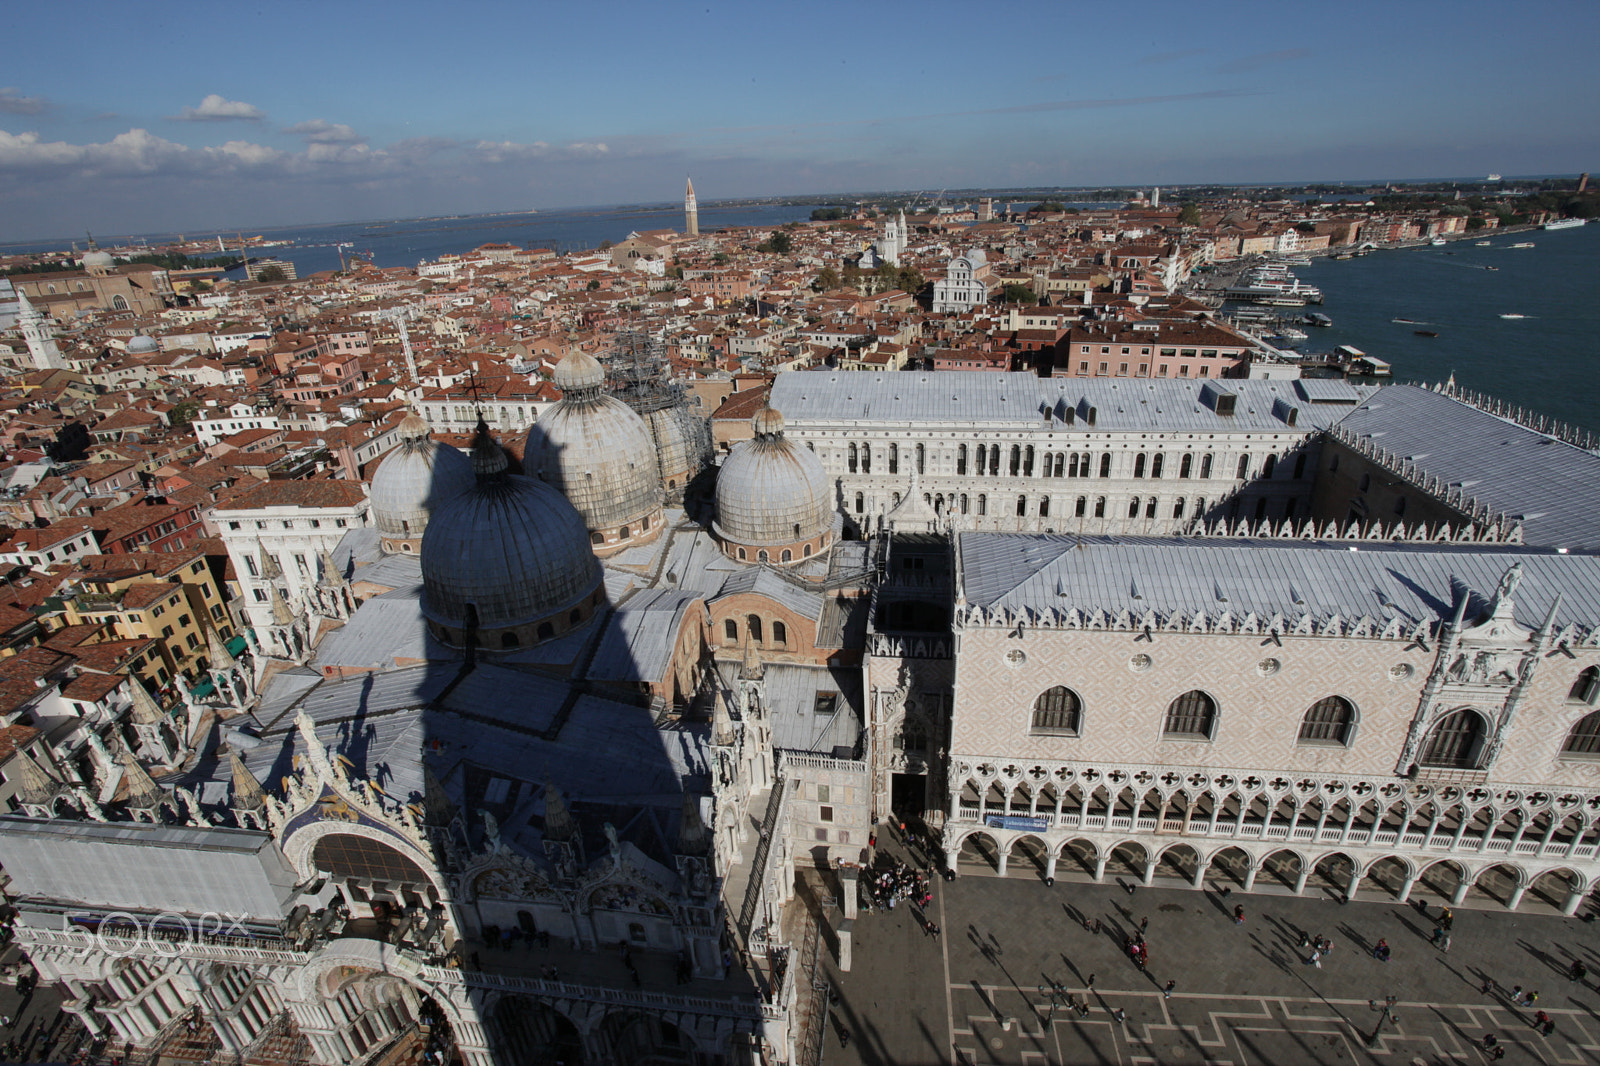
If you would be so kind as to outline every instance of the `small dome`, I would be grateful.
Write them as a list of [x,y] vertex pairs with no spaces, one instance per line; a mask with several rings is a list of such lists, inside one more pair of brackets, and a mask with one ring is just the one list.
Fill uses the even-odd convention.
[[146,355],[159,353],[161,349],[160,343],[154,338],[140,333],[129,340],[126,349],[128,355]]
[[402,442],[383,459],[372,479],[371,502],[374,523],[382,536],[395,538],[418,538],[423,535],[432,513],[447,500],[471,487],[475,480],[471,461],[458,449],[432,440],[426,421],[412,413],[399,425]]
[[95,247],[91,247],[91,249],[83,254],[80,261],[82,268],[87,271],[109,271],[114,268],[115,262],[113,255]]
[[565,395],[603,388],[605,381],[605,371],[601,364],[591,356],[579,350],[574,350],[559,362],[552,375],[552,381]]
[[754,433],[759,437],[763,437],[780,435],[784,428],[784,421],[780,412],[769,406],[764,406],[752,417],[752,425]]
[[[524,452],[523,469],[561,491],[583,517],[590,532],[613,532],[626,524],[631,529],[642,518],[656,515],[662,507],[661,481],[654,440],[645,422],[621,400],[592,388],[570,391],[529,429]],[[598,370],[599,363],[586,356],[582,357]],[[569,355],[561,364],[564,369],[575,357]]]
[[432,428],[426,420],[414,411],[410,411],[397,427],[397,433],[403,439],[427,438],[431,436]]
[[498,468],[479,452],[500,451],[482,428],[474,448],[474,464],[479,472],[475,485],[439,506],[432,516],[422,545],[421,566],[424,585],[423,612],[430,620],[456,630],[497,630],[542,621],[588,600],[600,586],[602,569],[590,549],[582,518],[556,490],[530,477],[506,474],[503,454]]
[[728,543],[760,547],[796,544],[827,534],[831,529],[834,509],[832,484],[816,454],[806,448],[798,447],[783,437],[781,414],[766,407],[754,418],[758,436],[735,446],[717,474],[715,532]]

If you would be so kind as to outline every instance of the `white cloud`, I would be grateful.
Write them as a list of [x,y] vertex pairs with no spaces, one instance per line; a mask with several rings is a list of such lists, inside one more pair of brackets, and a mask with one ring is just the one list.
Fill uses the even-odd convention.
[[127,176],[214,172],[289,163],[292,155],[247,141],[231,141],[219,146],[195,149],[154,135],[143,128],[133,128],[105,142],[77,145],[59,141],[44,142],[35,131],[15,134],[0,129],[0,171],[72,170],[82,175]]
[[367,138],[356,133],[349,125],[332,123],[320,118],[286,127],[282,132],[304,136],[309,144],[323,144],[346,145],[366,143]]
[[218,94],[207,94],[198,107],[184,107],[179,114],[170,118],[176,121],[230,121],[235,120],[256,121],[265,117],[265,113],[253,105],[238,101],[231,101]]
[[470,147],[482,162],[493,164],[513,162],[548,161],[567,161],[605,156],[611,151],[606,144],[597,142],[575,142],[562,146],[552,146],[546,142],[538,141],[530,143],[479,141]]
[[43,112],[49,106],[43,97],[29,97],[21,95],[20,91],[13,87],[0,88],[0,112],[15,114],[37,114]]

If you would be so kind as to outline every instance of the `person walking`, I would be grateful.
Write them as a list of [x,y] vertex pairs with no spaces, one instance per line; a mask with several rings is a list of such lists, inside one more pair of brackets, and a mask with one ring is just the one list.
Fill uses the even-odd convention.
[[1584,962],[1581,960],[1574,960],[1569,970],[1569,980],[1572,981],[1582,982],[1587,972],[1587,968]]
[[1321,969],[1321,962],[1322,952],[1318,949],[1314,949],[1307,961],[1307,963]]
[[1373,957],[1380,961],[1387,961],[1387,954],[1389,947],[1387,940],[1381,937],[1373,949]]
[[1149,917],[1147,916],[1141,920],[1140,927],[1141,937],[1147,930],[1149,922]]
[[1539,997],[1538,991],[1529,991],[1524,999],[1523,1006],[1528,1007],[1532,1007]]
[[1086,988],[1086,992],[1093,991],[1096,979],[1096,975],[1092,973],[1087,977]]
[[1497,1034],[1490,1032],[1485,1034],[1481,1042],[1481,1047],[1486,1051],[1492,1050],[1498,1043]]
[[1118,1007],[1114,1011],[1113,1015],[1116,1021],[1120,1024],[1125,1024],[1126,1020],[1126,1013],[1122,1008]]
[[1240,925],[1245,924],[1245,914],[1243,905],[1236,905],[1233,916],[1234,923]]
[[1175,988],[1176,983],[1175,980],[1169,980],[1165,985],[1163,989],[1163,999],[1170,999]]
[[1540,1010],[1535,1013],[1532,1024],[1536,1028],[1541,1028],[1551,1019],[1545,1010]]
[[1442,926],[1435,926],[1432,933],[1431,943],[1436,946],[1440,943],[1444,935],[1444,931]]
[[1439,944],[1440,950],[1444,953],[1449,953],[1451,945],[1451,937],[1449,933],[1445,933],[1441,939]]

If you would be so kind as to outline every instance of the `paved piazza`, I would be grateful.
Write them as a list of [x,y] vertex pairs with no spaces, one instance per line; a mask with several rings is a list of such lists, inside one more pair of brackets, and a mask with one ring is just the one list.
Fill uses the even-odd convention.
[[[937,882],[931,916],[944,930],[937,940],[925,934],[910,906],[862,915],[855,924],[853,972],[833,975],[839,991],[821,1061],[837,1064],[1101,1064],[1105,1066],[1292,1066],[1303,1063],[1481,1063],[1491,1059],[1477,1044],[1491,1030],[1507,1049],[1506,1063],[1600,1063],[1600,924],[1554,915],[1457,908],[1448,953],[1430,944],[1439,908],[1358,900],[1345,905],[1328,895],[1218,894],[1208,879],[1206,891],[1141,886],[1131,895],[1108,874],[1104,884],[1058,882],[1049,888],[1033,876],[998,879],[965,867],[956,882]],[[1091,973],[1095,980],[1087,1018],[1052,1009],[1039,987],[1053,980],[1081,1002]],[[1148,917],[1149,973],[1141,974],[1123,950],[1124,937]],[[1369,1051],[1366,1043],[1383,1020],[1370,1001],[1396,996],[1395,1016]],[[1334,949],[1313,967],[1301,933],[1330,938]],[[1531,1024],[1540,1008],[1557,1023],[1553,1036],[1541,1036]],[[1510,989],[1538,990],[1535,1008],[1514,1007]],[[1590,969],[1584,985],[1568,980],[1568,966],[1579,957]],[[1389,941],[1393,960],[1382,964],[1370,952],[1380,937]],[[1099,918],[1100,934],[1087,932],[1080,917]],[[1231,911],[1242,903],[1246,923],[1235,924]],[[1170,1000],[1161,994],[1168,979],[1177,983]],[[1486,978],[1498,983],[1494,993],[1480,991]]]

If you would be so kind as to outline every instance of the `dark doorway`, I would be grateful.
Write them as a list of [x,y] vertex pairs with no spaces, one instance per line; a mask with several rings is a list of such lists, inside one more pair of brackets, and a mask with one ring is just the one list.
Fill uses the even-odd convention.
[[920,816],[923,812],[926,799],[926,776],[921,774],[894,773],[892,777],[892,808],[897,815],[911,815]]

